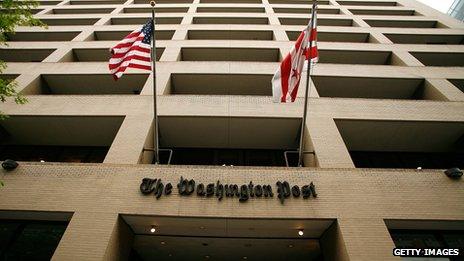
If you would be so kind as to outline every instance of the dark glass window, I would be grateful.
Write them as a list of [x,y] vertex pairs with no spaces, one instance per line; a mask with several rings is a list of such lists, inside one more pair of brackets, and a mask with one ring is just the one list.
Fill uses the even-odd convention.
[[403,168],[410,169],[420,167],[427,169],[446,169],[454,167],[464,168],[464,153],[460,152],[450,153],[423,153],[401,152],[389,152],[355,151],[350,151],[351,158],[357,168]]
[[40,161],[42,160],[48,162],[65,162],[88,163],[102,163],[108,151],[108,147],[65,146],[29,146],[5,145],[0,147],[0,160],[11,159],[18,161]]
[[[401,248],[457,248],[464,249],[464,231],[453,231],[431,230],[402,230],[390,230],[390,234],[394,242],[396,247]],[[463,259],[449,258],[453,261],[461,260]]]
[[[232,165],[237,166],[285,166],[284,150],[244,149],[214,149],[182,148],[175,148],[173,152],[171,164],[178,165],[224,165],[228,166]],[[160,153],[160,161],[163,162],[167,161],[167,155],[164,153]]]
[[50,260],[59,242],[67,227],[67,222],[30,221],[18,221],[0,220],[0,260]]

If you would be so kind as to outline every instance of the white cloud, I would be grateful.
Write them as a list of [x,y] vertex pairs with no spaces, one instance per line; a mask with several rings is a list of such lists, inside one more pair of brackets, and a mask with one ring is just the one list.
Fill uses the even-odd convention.
[[430,6],[431,7],[440,11],[444,13],[446,13],[453,2],[453,0],[418,0],[418,1]]

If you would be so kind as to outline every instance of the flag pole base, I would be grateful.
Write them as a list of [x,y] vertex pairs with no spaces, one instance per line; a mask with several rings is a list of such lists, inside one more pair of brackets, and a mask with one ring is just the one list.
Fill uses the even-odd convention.
[[[290,151],[284,151],[284,155],[286,166],[287,167],[293,167],[291,166],[290,166],[288,158],[289,153],[290,154],[297,154],[297,155],[299,154],[299,150],[292,150]],[[316,155],[315,154],[315,152],[313,151],[303,151],[303,155],[308,154]],[[304,167],[302,166],[296,166],[299,167]]]

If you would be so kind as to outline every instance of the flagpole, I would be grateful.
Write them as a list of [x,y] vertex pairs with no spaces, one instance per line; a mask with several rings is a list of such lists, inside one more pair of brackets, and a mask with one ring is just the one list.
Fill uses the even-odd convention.
[[[301,128],[300,141],[299,150],[298,167],[302,167],[303,165],[304,147],[304,138],[306,126],[307,109],[308,105],[308,92],[310,84],[310,79],[311,57],[311,53],[312,46],[311,35],[307,36],[310,37],[309,42],[309,47],[308,51],[309,53],[308,58],[307,75],[305,91],[304,109]],[[316,6],[316,2],[317,1],[313,0],[312,13],[310,25],[310,33],[312,33],[312,29],[314,24],[314,17]]]
[[152,61],[153,83],[153,96],[154,116],[153,120],[154,144],[154,156],[155,164],[159,164],[159,145],[158,132],[159,130],[158,125],[157,104],[156,71],[156,51],[155,24],[155,1],[151,1],[150,3],[152,7],[152,28],[153,26],[152,35],[152,46],[151,57]]

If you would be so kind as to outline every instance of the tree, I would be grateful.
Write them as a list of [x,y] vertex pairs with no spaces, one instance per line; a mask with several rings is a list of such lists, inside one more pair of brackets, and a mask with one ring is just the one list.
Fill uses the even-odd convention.
[[[32,9],[39,5],[37,1],[33,0],[4,0],[0,2],[0,45],[7,45],[6,41],[8,40],[9,36],[15,33],[15,28],[18,26],[46,26],[40,20],[33,17]],[[27,102],[27,99],[16,91],[17,83],[13,80],[0,77],[0,102],[6,102],[8,98],[12,98],[18,104],[23,104]],[[0,73],[1,75],[7,66],[4,61],[0,60]],[[0,120],[6,117],[0,110]]]
[[[16,26],[45,26],[40,20],[33,17],[32,9],[38,6],[38,2],[31,0],[4,0],[0,2],[0,45],[7,45],[8,36],[14,34]],[[23,104],[27,102],[27,99],[16,91],[17,84],[14,80],[0,77],[0,99],[2,103],[7,101],[8,98],[12,98],[18,104]],[[0,60],[0,76],[6,68],[8,66],[4,61]],[[0,111],[0,120],[5,119],[7,116]],[[0,179],[0,186],[1,188],[4,184]]]

